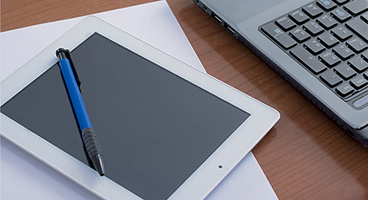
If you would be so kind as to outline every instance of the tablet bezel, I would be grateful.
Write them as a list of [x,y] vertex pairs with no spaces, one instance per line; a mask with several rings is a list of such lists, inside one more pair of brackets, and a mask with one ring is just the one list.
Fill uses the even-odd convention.
[[[277,111],[216,79],[195,69],[117,28],[92,15],[81,22],[6,79],[1,82],[1,106],[56,63],[55,50],[61,47],[73,49],[94,33],[97,32],[102,35],[149,60],[154,63],[190,82],[246,112],[251,115],[238,128],[178,189],[171,195],[169,199],[201,199],[206,197],[212,190],[261,139],[278,120],[280,116]],[[81,162],[1,113],[1,136],[7,139],[79,184],[102,198],[111,199],[140,199],[138,196],[106,177],[101,177],[93,170]]]

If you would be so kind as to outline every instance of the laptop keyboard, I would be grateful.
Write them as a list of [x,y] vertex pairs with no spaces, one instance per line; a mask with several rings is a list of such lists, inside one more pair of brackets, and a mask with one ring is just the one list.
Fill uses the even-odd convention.
[[368,0],[317,0],[261,26],[260,30],[265,34],[281,48],[308,70],[341,98],[346,101],[350,101],[364,92],[368,89]]

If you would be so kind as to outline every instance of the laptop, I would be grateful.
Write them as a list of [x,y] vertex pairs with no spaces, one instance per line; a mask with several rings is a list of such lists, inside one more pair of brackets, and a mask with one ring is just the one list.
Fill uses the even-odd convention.
[[243,43],[272,68],[319,108],[337,124],[349,135],[360,142],[365,146],[368,146],[368,7],[368,0],[271,0],[193,0],[196,4],[235,37]]

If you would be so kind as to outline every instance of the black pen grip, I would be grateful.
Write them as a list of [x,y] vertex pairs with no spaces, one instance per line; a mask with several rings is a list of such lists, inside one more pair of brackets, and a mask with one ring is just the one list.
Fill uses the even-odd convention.
[[97,155],[97,154],[101,154],[102,156],[102,151],[99,143],[96,136],[95,132],[93,128],[84,128],[82,132],[83,141],[86,148],[88,154],[90,158],[91,158]]
[[98,172],[102,177],[105,173],[105,169],[102,155],[102,151],[96,136],[94,129],[90,128],[86,128],[82,130],[82,136],[85,147],[88,154],[92,162],[94,167]]

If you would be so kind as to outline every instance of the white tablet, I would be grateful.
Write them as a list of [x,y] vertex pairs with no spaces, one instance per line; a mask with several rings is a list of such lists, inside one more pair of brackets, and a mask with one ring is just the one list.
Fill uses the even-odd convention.
[[[279,119],[279,112],[214,78],[195,69],[105,22],[95,17],[89,17],[76,26],[1,83],[1,136],[7,139],[95,194],[105,199],[204,199],[212,190],[261,139]],[[71,56],[81,83],[82,96],[103,152],[106,174],[103,178],[88,163],[79,133],[59,69],[55,52],[60,47],[71,49]]]

